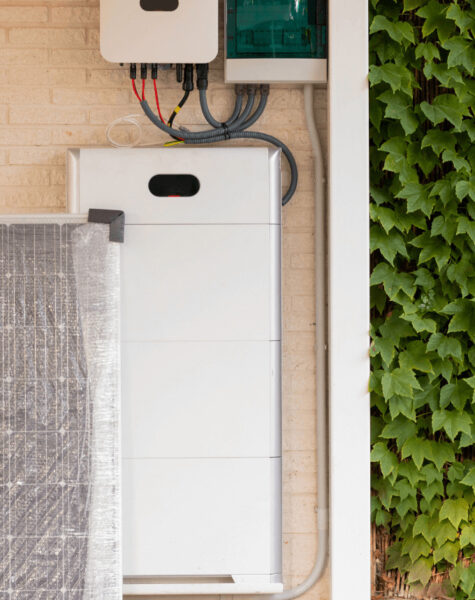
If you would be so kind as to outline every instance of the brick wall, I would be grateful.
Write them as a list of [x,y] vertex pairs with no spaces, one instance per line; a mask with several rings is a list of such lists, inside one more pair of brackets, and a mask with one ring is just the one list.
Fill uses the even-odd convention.
[[[105,62],[98,51],[99,25],[99,0],[0,0],[0,213],[55,212],[65,207],[65,149],[70,146],[107,145],[105,128],[113,119],[140,110],[131,91],[127,70]],[[284,570],[287,585],[296,585],[309,573],[316,550],[315,535],[314,381],[313,181],[311,148],[304,121],[303,96],[299,87],[272,88],[268,109],[257,126],[261,130],[273,134],[289,144],[299,163],[301,177],[298,193],[284,212],[284,438]],[[234,93],[222,83],[222,51],[211,70],[210,105],[216,117],[224,119],[231,109]],[[182,95],[171,73],[161,74],[159,85],[162,107],[167,115]],[[176,121],[186,125],[203,123],[195,93]],[[319,89],[316,93],[317,120],[325,142],[326,92]],[[165,137],[144,121],[144,144],[162,144]],[[327,599],[329,595],[327,579],[306,596],[311,600]],[[116,131],[124,139],[130,134],[126,131]],[[289,179],[284,171],[284,184]]]

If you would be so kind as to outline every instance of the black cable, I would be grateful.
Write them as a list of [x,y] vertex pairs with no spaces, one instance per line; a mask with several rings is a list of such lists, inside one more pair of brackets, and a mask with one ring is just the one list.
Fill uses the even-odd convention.
[[184,106],[186,103],[190,95],[190,91],[186,90],[182,98],[172,113],[168,121],[168,127],[172,127],[174,121],[177,115]]

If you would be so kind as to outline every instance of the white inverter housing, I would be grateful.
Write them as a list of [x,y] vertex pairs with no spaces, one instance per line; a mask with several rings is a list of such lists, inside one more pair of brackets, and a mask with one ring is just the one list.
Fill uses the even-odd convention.
[[121,209],[126,213],[125,242],[122,246],[122,365],[123,545],[124,593],[132,595],[214,593],[272,593],[282,591],[281,540],[281,184],[279,151],[264,148],[86,149],[69,151],[69,191],[70,211],[84,213],[90,208]]
[[100,39],[101,53],[107,61],[121,63],[209,63],[216,57],[218,50],[218,0],[100,0]]

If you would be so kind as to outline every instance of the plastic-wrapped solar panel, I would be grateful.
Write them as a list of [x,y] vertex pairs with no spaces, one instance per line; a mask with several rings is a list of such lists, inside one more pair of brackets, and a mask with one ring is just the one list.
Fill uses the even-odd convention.
[[0,600],[57,600],[115,600],[121,598],[119,458],[119,246],[109,242],[109,228],[104,224],[0,224]]

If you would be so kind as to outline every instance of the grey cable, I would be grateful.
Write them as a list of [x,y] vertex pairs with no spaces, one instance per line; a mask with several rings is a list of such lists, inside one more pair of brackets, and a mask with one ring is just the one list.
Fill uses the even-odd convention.
[[281,149],[283,153],[286,157],[289,163],[291,171],[291,182],[288,189],[282,199],[282,205],[285,206],[290,201],[296,190],[298,183],[298,168],[295,160],[289,148],[282,142],[273,136],[259,132],[239,131],[237,132],[230,132],[227,136],[223,135],[207,140],[189,140],[184,142],[187,144],[193,144],[210,143],[226,141],[229,139],[257,139],[271,144]]
[[243,95],[239,93],[236,97],[235,109],[233,113],[226,123],[227,126],[229,126],[235,122],[236,120],[240,115],[242,109],[243,101]]
[[228,129],[241,129],[243,125],[248,118],[252,111],[254,105],[255,99],[255,93],[248,93],[248,100],[244,109],[241,115],[237,119]]
[[[268,94],[261,94],[260,101],[256,110],[252,116],[248,118],[246,117],[250,113],[254,103],[255,96],[253,96],[252,105],[249,100],[241,116],[239,117],[240,109],[236,116],[236,110],[238,103],[236,99],[236,105],[232,116],[225,123],[226,127],[232,124],[236,125],[240,124],[239,128],[246,129],[250,127],[262,116],[267,104]],[[207,122],[213,127],[217,129],[223,127],[223,123],[216,120],[211,114],[208,103],[206,90],[200,90],[200,103],[203,114]],[[241,104],[242,102],[242,95],[241,97]],[[252,94],[248,97],[251,98]]]
[[[207,93],[205,89],[199,91],[199,96],[201,109],[204,116],[206,120],[212,127],[217,128],[221,128],[223,124],[215,119],[212,115],[210,111],[207,99]],[[237,105],[237,98],[236,103]]]
[[317,467],[317,487],[318,499],[317,503],[318,537],[317,556],[312,571],[304,582],[296,587],[278,594],[269,595],[270,600],[293,600],[310,590],[323,576],[328,562],[329,542],[328,432],[327,415],[328,387],[328,344],[327,289],[328,291],[326,256],[327,252],[326,235],[326,225],[325,172],[322,148],[315,119],[314,96],[314,86],[309,84],[304,86],[305,113],[314,156],[315,172],[315,250],[316,262],[315,267],[316,279],[315,298],[316,320],[315,347],[316,351],[316,445]]
[[267,105],[268,98],[268,94],[262,94],[261,92],[261,96],[259,104],[256,110],[252,116],[243,123],[242,128],[247,129],[253,125],[262,115]]
[[142,100],[140,103],[145,114],[157,127],[169,135],[175,138],[181,138],[185,144],[204,144],[225,141],[229,139],[239,139],[248,138],[261,140],[281,148],[289,163],[291,171],[291,182],[287,191],[283,197],[282,204],[285,205],[290,201],[296,190],[298,182],[298,168],[295,160],[289,148],[282,142],[276,138],[265,133],[243,131],[239,129],[241,119],[245,113],[249,114],[254,103],[254,96],[252,96],[252,104],[250,95],[246,108],[238,121],[228,128],[221,127],[213,130],[198,132],[193,132],[175,129],[163,124],[151,109],[146,100]]

